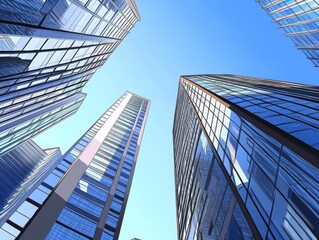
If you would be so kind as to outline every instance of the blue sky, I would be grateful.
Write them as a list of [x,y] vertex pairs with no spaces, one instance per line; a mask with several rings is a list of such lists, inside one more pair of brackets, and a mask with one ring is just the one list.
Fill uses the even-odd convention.
[[97,119],[109,107],[127,90],[137,93],[152,100],[151,108],[144,136],[121,232],[120,240],[129,240],[134,237],[144,240],[177,240],[176,230],[172,132],[174,112],[179,76],[188,74],[225,73],[259,77],[311,84],[317,84],[318,71],[301,51],[296,50],[292,41],[284,36],[284,32],[274,23],[254,0],[236,1],[214,0],[190,1],[192,0],[156,1],[136,0],[142,19],[111,56],[104,66],[97,72],[83,89],[88,95],[80,110],[73,116],[37,137],[35,141],[45,148],[59,146],[64,153]]

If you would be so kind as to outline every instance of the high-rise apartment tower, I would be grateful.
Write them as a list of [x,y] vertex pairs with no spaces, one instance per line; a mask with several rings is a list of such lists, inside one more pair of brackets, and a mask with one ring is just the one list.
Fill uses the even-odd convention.
[[133,93],[127,92],[116,101],[100,118],[57,162],[35,185],[33,189],[25,192],[25,196],[17,205],[17,210],[11,212],[4,217],[0,227],[0,239],[118,239],[126,205],[132,181],[137,158],[150,106],[150,101]]
[[181,76],[177,100],[173,132],[174,146],[176,197],[178,233],[178,239],[319,239],[319,233],[319,178],[319,87],[292,83],[232,75],[197,75],[197,76]]

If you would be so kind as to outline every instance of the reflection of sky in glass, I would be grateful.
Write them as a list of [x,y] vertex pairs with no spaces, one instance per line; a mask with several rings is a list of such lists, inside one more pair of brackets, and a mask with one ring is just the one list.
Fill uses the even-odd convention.
[[319,149],[319,118],[318,114],[319,108],[318,97],[315,93],[315,87],[312,91],[312,86],[301,85],[290,83],[271,82],[266,80],[241,76],[225,75],[208,75],[206,76],[190,76],[189,79],[211,91],[215,94],[229,101],[233,104],[243,108],[283,130],[314,148]]
[[298,49],[302,50],[311,61],[317,66],[319,65],[318,58],[317,49],[319,42],[317,31],[318,27],[317,21],[319,16],[317,10],[319,6],[319,2],[315,0],[299,1],[300,2],[292,1],[281,1],[269,0],[267,1],[258,1],[258,2],[271,18],[280,25],[280,28],[285,30],[287,36],[291,38]]
[[79,185],[80,185],[80,189],[85,192],[87,192],[89,183],[82,180],[80,180]]
[[[18,120],[17,115],[24,117],[32,112],[34,117],[30,120],[32,126],[38,126],[25,132],[21,129],[13,136],[20,137],[20,142],[24,141],[74,113],[80,104],[68,112],[61,112],[60,119],[55,118],[50,122],[36,125],[36,115],[33,109],[44,110],[43,106],[49,106],[63,99],[69,99],[77,93],[81,92],[82,88],[99,67],[103,65],[110,55],[134,25],[139,18],[129,4],[125,1],[111,1],[107,2],[95,0],[89,1],[59,0],[45,1],[40,0],[20,1],[3,0],[0,6],[0,42],[0,76],[1,82],[0,99],[1,105],[4,109],[0,110],[1,120],[9,126],[1,131],[5,131],[8,127],[15,128],[14,124],[9,125],[9,121]],[[1,150],[7,150],[15,145],[13,140],[11,146],[4,146]],[[51,110],[45,109],[43,115]],[[3,23],[7,20],[11,23]]]
[[[220,103],[198,88],[190,82],[182,82],[184,88],[187,92],[200,119],[210,139],[226,170],[231,178],[255,223],[262,237],[271,236],[275,238],[288,238],[288,236],[307,236],[311,238],[317,234],[313,227],[319,223],[317,209],[318,203],[313,196],[319,195],[317,187],[312,186],[311,181],[318,182],[311,176],[314,169],[308,162],[289,151],[279,143],[244,119],[240,117],[221,103]],[[274,121],[280,120],[282,116],[279,115]],[[289,163],[286,162],[285,158],[289,158]],[[277,171],[283,167],[284,171]],[[269,220],[271,224],[268,226]]]

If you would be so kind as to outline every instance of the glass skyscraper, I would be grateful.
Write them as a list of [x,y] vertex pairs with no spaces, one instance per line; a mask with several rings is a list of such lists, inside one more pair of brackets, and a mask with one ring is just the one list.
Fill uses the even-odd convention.
[[313,62],[315,66],[319,67],[319,24],[318,20],[319,16],[319,0],[299,0],[301,1],[294,0],[287,0],[283,1],[273,0],[256,0],[266,12],[272,17],[273,21],[279,24],[279,28],[281,28],[285,30],[287,36],[291,38],[299,50],[302,50],[307,57],[309,59]]
[[102,66],[111,54],[129,32],[139,18],[138,10],[133,0],[38,0],[1,0],[0,5],[0,130],[0,154],[32,137],[72,114],[78,109],[85,96],[81,91],[82,88],[98,68]]
[[177,99],[173,133],[178,235],[180,239],[319,239],[319,234],[319,153],[319,87],[299,84],[232,75],[196,75],[181,77]]
[[138,154],[150,105],[150,101],[133,93],[127,92],[116,101],[76,143],[71,147],[41,179],[37,181],[34,188],[25,192],[24,198],[19,202],[17,210],[6,215],[2,222],[0,230],[0,239],[94,239],[118,239],[119,234],[129,193]]
[[29,191],[44,174],[60,159],[61,155],[60,150],[57,148],[43,150],[36,144],[32,140],[28,140],[9,151],[1,155],[0,160],[0,224],[4,216],[16,210],[16,204],[24,198],[25,192]]

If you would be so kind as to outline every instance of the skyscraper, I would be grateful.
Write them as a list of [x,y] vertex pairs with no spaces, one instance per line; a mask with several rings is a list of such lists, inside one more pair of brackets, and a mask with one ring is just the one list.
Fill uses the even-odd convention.
[[318,35],[319,27],[318,22],[319,14],[318,16],[319,3],[317,0],[313,0],[305,1],[307,0],[295,1],[291,0],[287,1],[267,0],[257,0],[257,1],[273,20],[275,22],[279,24],[279,28],[281,28],[285,30],[287,36],[291,38],[299,50],[302,50],[307,57],[309,59],[313,62],[315,66],[319,66],[319,40]]
[[[117,239],[119,234],[129,193],[137,158],[151,101],[127,91],[112,107],[108,109],[92,127],[70,148],[41,180],[37,181],[37,189],[25,192],[25,200],[20,201],[18,210],[11,215],[7,214],[0,227],[0,239],[58,239]],[[23,219],[12,216],[18,214],[23,215]]]
[[3,217],[10,212],[15,211],[17,203],[24,198],[25,192],[30,190],[43,175],[60,159],[61,155],[60,150],[57,148],[43,150],[31,140],[29,140],[0,156],[0,223]]
[[181,77],[179,86],[173,131],[174,149],[177,219],[179,239],[252,239],[319,239],[319,209],[319,168],[319,87],[285,82],[232,75],[198,75]]
[[0,120],[0,154],[23,142],[75,112],[86,95],[80,92],[82,88],[100,66],[101,67],[134,25],[139,18],[138,10],[133,0],[119,0],[115,1],[107,0],[52,0],[48,1],[36,0],[27,0],[17,1],[5,0],[0,2]]

